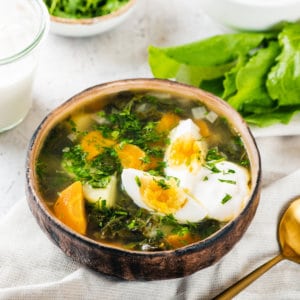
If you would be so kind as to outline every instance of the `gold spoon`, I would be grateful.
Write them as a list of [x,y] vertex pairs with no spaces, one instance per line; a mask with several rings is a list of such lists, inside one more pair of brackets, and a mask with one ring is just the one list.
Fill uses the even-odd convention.
[[222,300],[231,299],[254,281],[272,267],[279,262],[284,259],[288,259],[300,264],[300,198],[297,198],[290,204],[285,212],[282,217],[278,229],[278,235],[279,241],[281,248],[280,254],[275,257],[249,274],[217,296],[213,299],[218,299]]

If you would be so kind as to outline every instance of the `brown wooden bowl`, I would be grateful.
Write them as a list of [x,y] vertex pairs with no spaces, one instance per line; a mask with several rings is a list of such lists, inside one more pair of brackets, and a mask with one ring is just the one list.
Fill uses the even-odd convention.
[[[76,95],[53,111],[44,119],[35,132],[32,138],[27,155],[26,168],[27,192],[28,203],[31,210],[41,228],[56,245],[67,255],[79,262],[99,272],[128,280],[135,280],[140,279],[147,280],[166,279],[186,276],[215,263],[225,255],[238,242],[245,232],[254,216],[259,201],[261,173],[260,156],[255,141],[244,120],[225,102],[213,95],[197,88],[165,80],[151,79],[129,79],[102,84],[88,89]],[[218,114],[227,118],[229,122],[236,130],[241,135],[250,160],[251,172],[251,191],[248,202],[237,218],[230,222],[218,231],[206,239],[175,250],[152,252],[145,252],[126,250],[100,243],[77,233],[58,220],[49,209],[43,199],[39,190],[36,169],[37,158],[44,142],[50,130],[59,122],[67,117],[70,113],[83,105],[87,105],[100,103],[103,96],[122,91],[133,90],[137,91],[146,89],[153,92],[158,91],[179,95],[185,98],[197,99]]]

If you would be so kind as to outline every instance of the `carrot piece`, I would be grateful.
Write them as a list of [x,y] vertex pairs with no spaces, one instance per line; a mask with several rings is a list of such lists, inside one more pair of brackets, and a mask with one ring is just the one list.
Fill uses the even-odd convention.
[[180,119],[181,118],[177,115],[173,113],[165,113],[159,121],[156,127],[157,132],[161,132],[160,133],[164,132],[168,132],[172,129],[179,123]]
[[194,238],[190,233],[185,233],[184,235],[172,234],[166,237],[167,242],[174,248],[177,248],[182,247],[197,241],[198,240],[195,236]]
[[210,131],[210,130],[207,124],[204,120],[200,119],[196,119],[198,120],[194,120],[194,121],[199,128],[200,128],[200,132],[203,137],[207,137],[211,134]]
[[143,169],[143,170],[147,171],[149,170],[156,169],[158,166],[161,161],[162,163],[162,158],[154,157],[155,156],[151,156],[148,158],[151,160],[147,163],[146,163]]
[[120,146],[120,145],[116,147],[116,151],[120,160],[121,164],[123,168],[133,168],[137,169],[144,170],[145,166],[145,164],[143,160],[146,156],[145,152],[142,149],[135,145],[131,144],[127,144]]
[[105,147],[109,147],[115,144],[115,141],[108,139],[103,137],[100,131],[92,131],[85,135],[81,141],[81,146],[83,150],[83,151],[87,153],[87,159],[90,160],[92,159],[103,152],[104,148]]
[[57,200],[54,205],[54,212],[57,218],[65,224],[74,230],[83,235],[86,232],[87,224],[85,209],[85,205],[84,201],[82,185],[80,181],[76,181],[61,192]]

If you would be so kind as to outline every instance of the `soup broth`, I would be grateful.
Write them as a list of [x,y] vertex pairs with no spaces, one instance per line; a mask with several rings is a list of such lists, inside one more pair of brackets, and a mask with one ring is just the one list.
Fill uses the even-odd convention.
[[86,107],[73,113],[54,127],[49,134],[39,155],[36,171],[38,175],[40,192],[55,216],[72,229],[93,239],[127,249],[146,251],[158,251],[178,248],[206,238],[215,232],[238,215],[245,205],[248,198],[250,181],[249,162],[242,140],[229,125],[226,119],[216,114],[197,101],[167,94],[166,93],[138,92],[121,92],[101,100],[105,105],[99,108]]

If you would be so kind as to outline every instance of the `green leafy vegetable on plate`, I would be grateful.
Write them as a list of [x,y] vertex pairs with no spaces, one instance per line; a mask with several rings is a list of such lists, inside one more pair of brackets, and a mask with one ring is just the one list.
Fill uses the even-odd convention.
[[213,93],[222,98],[239,111],[248,123],[263,127],[278,123],[288,123],[296,112],[300,111],[300,23],[287,23],[280,31],[256,33],[236,33],[219,35],[188,44],[174,47],[162,48],[149,46],[149,62],[153,75],[158,78],[165,78],[174,79],[180,82],[193,85]]
[[117,10],[130,1],[128,0],[43,0],[48,8],[50,14],[54,16],[65,18],[71,18],[75,19],[90,18],[106,15],[111,13]]

